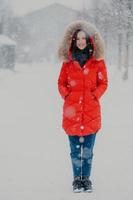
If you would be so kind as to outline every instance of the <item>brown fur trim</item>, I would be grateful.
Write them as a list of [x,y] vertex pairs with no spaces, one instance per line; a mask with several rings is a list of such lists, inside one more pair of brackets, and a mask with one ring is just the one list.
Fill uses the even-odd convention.
[[93,25],[87,21],[83,20],[77,20],[71,23],[71,24],[67,26],[63,37],[61,41],[60,42],[57,52],[59,59],[63,61],[68,61],[69,59],[69,58],[68,54],[71,43],[71,40],[74,33],[77,29],[82,29],[86,31],[90,36],[93,36],[96,47],[94,54],[94,55],[96,59],[100,59],[104,58],[104,43],[102,38],[99,32],[94,25]]

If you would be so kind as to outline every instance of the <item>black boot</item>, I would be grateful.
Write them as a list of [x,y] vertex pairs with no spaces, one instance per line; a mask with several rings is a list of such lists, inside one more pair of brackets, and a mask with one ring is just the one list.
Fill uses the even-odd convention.
[[72,182],[73,187],[73,191],[76,193],[82,192],[83,191],[82,184],[81,176],[75,176],[74,179],[73,184]]
[[85,192],[92,192],[92,184],[91,179],[90,181],[88,176],[83,176],[82,179],[82,185]]

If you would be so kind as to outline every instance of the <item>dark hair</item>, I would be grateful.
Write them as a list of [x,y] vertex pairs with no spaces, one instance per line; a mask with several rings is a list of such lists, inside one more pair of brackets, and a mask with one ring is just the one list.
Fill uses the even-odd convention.
[[74,33],[72,37],[70,48],[70,51],[72,51],[73,47],[76,46],[76,42],[78,33],[81,31],[83,31],[85,33],[86,37],[86,42],[87,44],[90,43],[90,37],[85,30],[81,29],[77,29]]

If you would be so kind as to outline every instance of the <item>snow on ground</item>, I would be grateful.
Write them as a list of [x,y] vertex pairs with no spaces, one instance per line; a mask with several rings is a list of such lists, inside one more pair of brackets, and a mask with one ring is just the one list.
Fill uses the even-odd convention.
[[102,112],[102,127],[97,136],[94,151],[93,165],[91,178],[94,186],[94,192],[90,194],[80,193],[82,194],[73,194],[71,186],[72,178],[72,171],[69,153],[69,146],[67,136],[61,127],[63,101],[59,95],[57,87],[57,80],[61,65],[59,64],[45,62],[40,64],[24,65],[17,64],[15,72],[7,70],[0,70],[0,162],[0,199],[5,200],[34,200],[38,199],[59,200],[83,200],[113,200],[111,199],[130,200],[133,196],[132,188],[133,182],[132,174],[133,162],[133,154],[132,118],[133,108],[132,104],[133,100],[132,90],[133,78],[131,68],[128,82],[122,82],[119,74],[114,66],[109,66],[108,72],[109,78],[109,86],[108,91],[101,100]]

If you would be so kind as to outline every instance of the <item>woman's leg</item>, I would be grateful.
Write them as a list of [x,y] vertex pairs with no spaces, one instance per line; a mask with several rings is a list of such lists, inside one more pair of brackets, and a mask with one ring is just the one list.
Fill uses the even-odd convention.
[[73,170],[73,174],[74,178],[76,176],[81,176],[81,166],[82,168],[81,163],[82,165],[81,160],[81,144],[79,140],[80,137],[76,136],[68,136],[70,145],[70,151],[71,151],[70,153],[72,165]]
[[93,153],[93,149],[95,141],[96,134],[89,134],[91,135],[84,136],[83,150],[82,153],[82,176],[84,177],[88,176],[89,177],[91,173],[92,163]]

